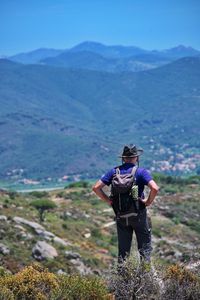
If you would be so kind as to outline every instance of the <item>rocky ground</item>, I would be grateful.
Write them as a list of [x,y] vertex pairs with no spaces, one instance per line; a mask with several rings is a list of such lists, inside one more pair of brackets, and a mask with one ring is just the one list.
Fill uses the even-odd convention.
[[[117,242],[115,224],[112,209],[98,199],[91,191],[91,186],[82,187],[72,187],[58,191],[46,192],[35,192],[24,194],[2,191],[0,193],[0,264],[6,269],[14,273],[34,261],[39,261],[51,271],[59,273],[68,273],[77,272],[81,274],[101,274],[106,272],[117,259]],[[152,223],[153,241],[153,259],[155,264],[169,264],[179,262],[185,262],[189,264],[197,264],[200,260],[199,254],[200,244],[200,191],[198,185],[187,186],[187,191],[168,193],[162,190],[155,203],[149,211]],[[48,199],[56,203],[56,208],[45,212],[45,220],[41,224],[38,212],[30,203],[37,199]],[[135,239],[132,247],[135,249]]]

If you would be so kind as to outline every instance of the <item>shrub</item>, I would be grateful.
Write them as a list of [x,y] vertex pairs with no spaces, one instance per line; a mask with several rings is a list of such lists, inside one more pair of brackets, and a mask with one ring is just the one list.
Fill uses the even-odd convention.
[[48,192],[44,191],[33,191],[29,193],[30,195],[34,197],[39,198],[47,197],[48,196]]
[[0,290],[0,300],[15,300],[14,295],[10,290],[3,286],[2,286]]
[[178,191],[177,187],[175,186],[167,186],[164,188],[164,192],[171,195],[172,194],[176,194]]
[[99,238],[97,239],[102,238],[102,234],[100,230],[98,229],[100,228],[93,228],[91,231],[91,235],[95,238]]
[[190,184],[199,184],[200,182],[200,176],[196,175],[192,176],[191,175],[188,179],[187,177],[187,183]]
[[0,266],[0,276],[3,276],[1,277],[8,275],[9,274],[7,270],[6,271],[4,267]]
[[24,268],[24,269],[15,275],[11,275],[0,278],[0,290],[4,290],[4,294],[10,295],[10,299],[12,299],[12,295],[14,295],[13,299],[18,300],[48,300],[50,294],[52,290],[58,290],[59,286],[57,277],[53,273],[49,273],[46,269],[37,264]]
[[109,287],[111,292],[115,295],[116,299],[124,300],[137,299],[147,300],[154,299],[159,299],[160,293],[160,288],[158,283],[152,275],[153,274],[151,269],[150,264],[145,263],[139,264],[135,257],[130,257],[122,263],[115,267],[111,272],[109,283]]
[[106,300],[110,299],[105,283],[99,278],[93,276],[67,275],[56,275],[50,272],[45,268],[38,264],[33,264],[33,265],[26,267],[21,271],[14,275],[9,275],[4,277],[0,277],[0,300]]
[[80,187],[85,188],[89,187],[89,182],[85,181],[77,181],[79,182],[75,182],[71,183],[67,186],[64,188],[75,188],[79,187],[80,189]]
[[53,201],[45,199],[41,199],[39,200],[35,200],[30,203],[33,206],[38,210],[39,214],[40,221],[43,222],[44,220],[44,212],[48,210],[52,209],[56,207],[56,205]]
[[18,193],[14,191],[9,191],[9,194],[8,192],[10,199],[14,200],[17,196],[18,194]]
[[50,300],[58,300],[62,299],[71,300],[106,300],[110,299],[107,288],[103,281],[99,278],[94,276],[88,276],[72,275],[68,276],[63,275],[59,276],[59,282],[60,284],[59,291],[54,292],[51,296]]
[[188,270],[183,266],[175,265],[171,265],[166,271],[166,273],[164,278],[165,284],[165,286],[163,294],[163,300],[172,299],[196,300],[200,299],[200,278],[192,272]]
[[57,193],[56,196],[56,197],[60,197],[61,198],[65,196],[65,195],[64,191],[61,191]]

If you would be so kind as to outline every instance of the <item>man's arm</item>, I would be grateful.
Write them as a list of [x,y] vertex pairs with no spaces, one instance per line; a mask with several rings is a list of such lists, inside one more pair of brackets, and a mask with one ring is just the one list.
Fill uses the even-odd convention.
[[150,206],[151,204],[154,200],[158,192],[159,188],[155,181],[154,180],[150,180],[148,184],[149,189],[150,187],[150,192],[148,198],[146,199],[141,199],[141,200],[145,205],[146,206]]
[[92,189],[96,194],[99,198],[110,205],[112,204],[112,202],[108,196],[104,193],[103,188],[106,185],[100,180],[98,180],[95,184]]

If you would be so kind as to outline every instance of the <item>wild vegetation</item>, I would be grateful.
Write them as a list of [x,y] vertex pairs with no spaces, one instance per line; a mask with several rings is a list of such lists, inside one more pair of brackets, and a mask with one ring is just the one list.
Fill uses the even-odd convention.
[[45,211],[51,210],[52,209],[56,207],[56,205],[53,201],[45,199],[38,199],[40,200],[35,200],[30,203],[31,205],[37,209],[39,214],[40,222],[43,222],[44,220],[44,215]]
[[[3,286],[0,299],[23,299],[15,293],[21,291],[31,294],[30,286],[34,283],[33,291],[35,295],[41,292],[41,299],[79,299],[80,294],[85,295],[83,299],[90,299],[88,295],[103,295],[93,299],[103,299],[111,294],[117,299],[160,299],[160,284],[164,282],[165,286],[162,290],[162,299],[199,299],[199,276],[198,269],[200,258],[200,226],[199,222],[200,208],[199,201],[200,197],[199,176],[195,176],[188,178],[179,178],[155,174],[155,179],[160,187],[160,194],[149,212],[151,216],[153,239],[153,268],[138,266],[137,255],[134,254],[134,259],[127,263],[128,271],[123,272],[123,277],[113,267],[117,259],[117,241],[112,209],[98,199],[91,191],[91,184],[85,181],[74,183],[64,189],[47,192],[36,191],[25,194],[0,190],[0,206],[1,210],[0,221],[1,226],[0,237],[0,260],[2,268],[0,270],[1,277],[0,282]],[[32,205],[33,201],[42,201],[44,200],[53,201],[55,207],[46,211],[42,223],[37,211]],[[38,285],[37,280],[39,272],[44,272],[44,282]],[[25,280],[27,272],[32,272],[30,284]],[[40,261],[40,267],[30,267],[36,261]],[[16,290],[9,289],[9,282],[12,282],[12,287],[16,286]],[[133,254],[136,253],[135,239],[133,245]],[[63,284],[69,288],[62,291]],[[47,247],[43,254],[41,247]],[[52,289],[51,283],[57,285]],[[124,298],[120,294],[124,291]],[[52,293],[59,291],[57,295]],[[144,298],[148,296],[153,298]]]
[[0,277],[0,300],[22,300],[20,299],[28,300],[73,300],[77,299],[84,300],[107,300],[111,299],[108,293],[108,289],[106,288],[106,284],[100,278],[94,277],[82,277],[79,275],[67,275],[57,275],[49,272],[48,270],[37,264],[33,264],[33,265],[26,267],[21,271],[14,275],[5,274]]
[[145,300],[174,300],[178,299],[193,300],[198,300],[200,296],[200,278],[198,272],[189,270],[182,265],[172,265],[159,271],[147,264],[138,264],[135,257],[131,257],[111,272],[107,278],[101,278],[96,276],[62,275],[55,274],[50,272],[39,264],[34,263],[13,275],[1,271],[0,276],[0,299],[3,300],[92,300]]

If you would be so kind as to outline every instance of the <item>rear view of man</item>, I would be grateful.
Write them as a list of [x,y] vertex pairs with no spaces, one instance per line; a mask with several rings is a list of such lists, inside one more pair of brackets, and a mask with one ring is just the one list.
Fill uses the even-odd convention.
[[[139,157],[143,151],[132,145],[129,145],[124,147],[123,152],[121,156],[122,160],[122,165],[115,167],[102,176],[100,180],[93,186],[93,190],[101,200],[106,202],[113,207],[116,216],[116,220],[118,241],[118,258],[119,262],[124,260],[130,253],[133,233],[134,230],[136,237],[138,250],[141,258],[149,263],[152,249],[151,242],[151,230],[148,223],[146,207],[150,206],[154,200],[159,188],[148,171],[146,169],[138,167],[137,164]],[[108,197],[104,192],[102,187],[111,185],[111,195]],[[148,197],[145,200],[143,192],[146,184],[150,189]]]

